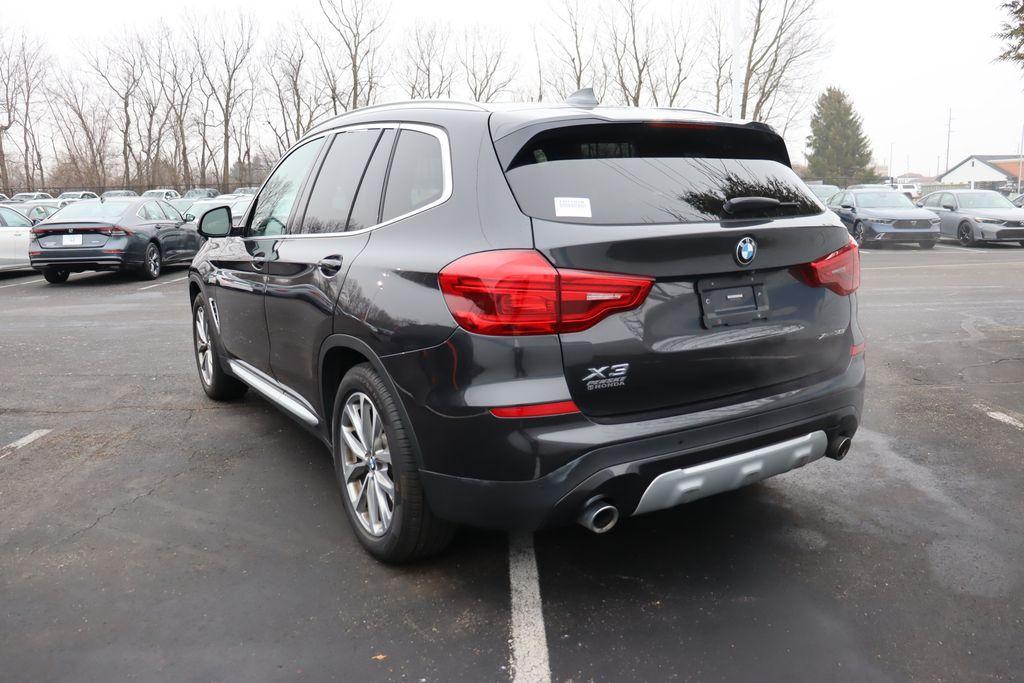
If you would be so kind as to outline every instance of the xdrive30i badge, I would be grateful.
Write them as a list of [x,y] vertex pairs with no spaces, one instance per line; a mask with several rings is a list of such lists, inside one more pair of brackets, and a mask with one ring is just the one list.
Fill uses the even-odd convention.
[[757,245],[753,238],[749,237],[743,237],[737,244],[735,250],[735,260],[741,265],[749,265],[754,259],[757,249]]

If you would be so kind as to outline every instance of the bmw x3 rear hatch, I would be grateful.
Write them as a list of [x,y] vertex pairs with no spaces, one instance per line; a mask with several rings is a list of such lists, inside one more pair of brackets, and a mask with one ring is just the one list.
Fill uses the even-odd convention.
[[[557,270],[586,271],[654,279],[644,300],[628,310],[616,310],[585,329],[560,328],[564,368],[574,402],[588,415],[606,417],[655,411],[705,409],[792,390],[842,372],[849,364],[853,339],[851,294],[859,282],[859,256],[841,224],[828,214],[791,169],[783,140],[764,125],[696,122],[608,122],[589,119],[584,122],[565,120],[524,126],[494,141],[499,159],[520,209],[533,219],[535,247]],[[614,296],[597,291],[580,293],[583,298]]]

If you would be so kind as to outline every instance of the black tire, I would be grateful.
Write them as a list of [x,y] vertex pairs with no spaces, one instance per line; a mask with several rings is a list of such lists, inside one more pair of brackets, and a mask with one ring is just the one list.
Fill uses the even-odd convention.
[[936,241],[923,241],[919,243],[919,247],[926,250],[935,248]]
[[70,271],[62,269],[45,269],[43,272],[43,276],[48,283],[57,284],[65,283],[69,279]]
[[957,239],[961,245],[967,247],[976,246],[977,243],[974,237],[973,230],[969,223],[963,222],[958,226]]
[[[206,394],[213,400],[222,401],[238,399],[247,392],[248,386],[236,378],[225,373],[221,365],[221,354],[215,325],[209,313],[209,306],[205,297],[200,293],[193,302],[192,313],[192,332],[195,357],[201,384]],[[200,330],[201,324],[205,327],[206,340],[202,342]],[[204,370],[204,363],[209,364]]]
[[[344,377],[337,390],[333,418],[334,463],[342,501],[353,530],[363,547],[378,560],[389,563],[401,563],[423,558],[441,551],[450,543],[455,531],[454,525],[435,516],[426,501],[410,436],[410,429],[404,422],[394,398],[384,382],[370,364],[361,364],[352,368]],[[371,437],[371,442],[383,447],[363,459],[365,466],[347,464],[359,461],[343,435],[346,405],[350,400],[357,401],[367,398],[379,418],[382,429],[379,436]],[[369,498],[377,499],[366,490],[376,488],[368,484],[369,478],[381,475],[391,478],[393,493],[391,518],[385,527],[375,535],[366,525],[373,523],[359,511],[353,497],[369,505]],[[389,453],[390,463],[375,456],[385,450]],[[352,473],[351,482],[346,475],[346,468]],[[357,442],[360,436],[352,433]]]
[[864,239],[864,229],[862,223],[858,222],[855,223],[851,234],[859,246],[863,245]]
[[158,244],[154,242],[149,242],[146,247],[143,263],[139,270],[139,276],[145,280],[154,280],[158,278],[162,271],[162,253]]

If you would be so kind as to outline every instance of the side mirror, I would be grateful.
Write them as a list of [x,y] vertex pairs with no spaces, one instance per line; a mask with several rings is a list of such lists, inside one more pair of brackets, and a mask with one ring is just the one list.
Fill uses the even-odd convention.
[[845,204],[841,204],[841,208],[844,209],[852,210],[854,209],[853,205],[848,203],[843,203]]
[[225,206],[220,206],[208,210],[200,216],[198,224],[198,233],[206,237],[211,238],[226,237],[231,233],[232,227],[231,213],[229,207]]
[[943,205],[942,203],[942,208],[951,211],[955,211],[957,207],[953,204],[949,203],[944,203]]

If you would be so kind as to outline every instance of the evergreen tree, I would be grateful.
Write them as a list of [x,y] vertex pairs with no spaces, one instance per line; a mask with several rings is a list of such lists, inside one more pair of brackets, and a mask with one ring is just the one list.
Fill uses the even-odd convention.
[[871,169],[871,151],[869,141],[863,132],[861,118],[856,113],[847,95],[840,88],[830,87],[817,100],[811,122],[811,132],[807,140],[808,151],[807,156],[809,178],[844,183],[861,183],[874,181],[878,178]]
[[997,36],[1005,41],[1004,46],[1004,51],[999,55],[998,59],[1015,63],[1024,70],[1024,0],[1014,0],[1002,3],[1002,8],[1008,13],[1009,17],[1003,24]]

